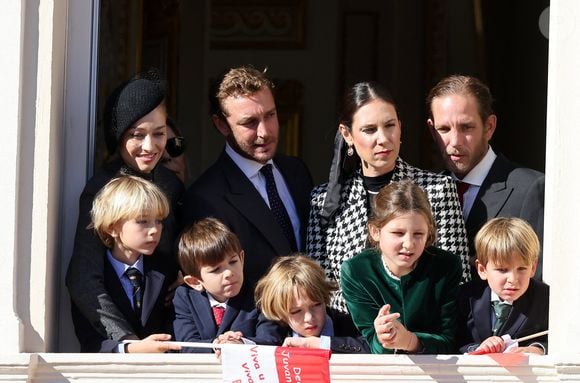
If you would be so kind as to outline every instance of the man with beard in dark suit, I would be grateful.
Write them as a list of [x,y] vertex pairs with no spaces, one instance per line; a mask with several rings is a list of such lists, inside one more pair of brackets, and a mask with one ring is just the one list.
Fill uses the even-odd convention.
[[253,285],[266,271],[274,258],[303,248],[309,205],[309,195],[313,185],[311,176],[305,164],[298,158],[276,154],[279,134],[279,126],[273,92],[273,84],[264,73],[251,67],[232,68],[225,73],[210,91],[211,118],[216,128],[226,139],[225,148],[215,163],[191,185],[184,197],[183,219],[185,224],[210,216],[221,220],[238,236],[246,255],[244,273]]
[[[518,217],[528,221],[542,242],[543,234],[544,196],[544,174],[531,169],[522,167],[512,162],[500,153],[495,153],[489,144],[496,128],[497,118],[492,109],[492,96],[488,87],[475,77],[454,75],[443,79],[432,88],[427,98],[430,117],[427,122],[433,137],[437,144],[450,175],[458,182],[458,194],[462,203],[468,238],[470,245],[470,256],[474,260],[473,240],[479,229],[489,220],[496,217]],[[541,279],[542,258],[541,254],[535,278]]]

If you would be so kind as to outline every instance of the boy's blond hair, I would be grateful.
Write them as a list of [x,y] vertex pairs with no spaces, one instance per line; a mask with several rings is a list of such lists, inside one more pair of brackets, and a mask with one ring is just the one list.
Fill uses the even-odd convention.
[[484,266],[490,261],[497,265],[503,265],[512,264],[514,256],[519,256],[525,265],[531,265],[538,260],[540,249],[540,245],[538,237],[530,225],[525,221],[519,218],[513,217],[499,217],[488,221],[478,232],[475,238],[475,247],[478,261]]
[[290,311],[293,303],[295,292],[305,294],[314,302],[322,302],[327,306],[330,302],[330,294],[337,289],[337,285],[327,279],[324,271],[317,262],[299,253],[278,258],[265,276],[260,279],[255,289],[255,299],[257,308],[270,320],[276,321],[287,325]]
[[109,233],[113,227],[120,222],[125,220],[136,219],[143,216],[150,215],[164,220],[169,214],[170,209],[167,198],[160,188],[151,182],[135,176],[123,176],[111,180],[101,189],[94,199],[92,208],[90,213],[92,222],[88,228],[93,228],[103,243],[109,248],[113,247],[115,240]]
[[184,274],[189,275],[201,280],[201,268],[205,266],[213,266],[223,261],[228,255],[241,253],[242,249],[239,239],[227,226],[220,221],[214,218],[205,218],[196,222],[183,232],[180,238],[178,255],[179,263]]

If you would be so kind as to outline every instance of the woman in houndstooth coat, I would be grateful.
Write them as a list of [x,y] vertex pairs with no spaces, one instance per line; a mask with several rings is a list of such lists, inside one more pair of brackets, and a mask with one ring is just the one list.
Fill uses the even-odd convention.
[[[311,208],[307,232],[306,252],[321,264],[330,279],[339,283],[341,263],[355,256],[367,247],[367,222],[371,209],[373,198],[381,187],[391,182],[410,179],[426,190],[437,225],[437,237],[436,246],[455,254],[461,258],[463,268],[462,281],[466,283],[470,278],[468,247],[464,222],[454,182],[450,177],[419,169],[408,164],[399,157],[401,126],[393,99],[388,91],[379,84],[372,82],[356,83],[345,96],[339,127],[335,141],[335,150],[328,183],[315,187],[311,194]],[[347,313],[341,289],[333,295],[331,306],[343,313]]]

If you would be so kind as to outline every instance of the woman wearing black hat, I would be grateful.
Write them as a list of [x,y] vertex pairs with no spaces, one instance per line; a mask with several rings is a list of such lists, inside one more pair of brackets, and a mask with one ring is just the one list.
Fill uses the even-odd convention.
[[166,194],[171,204],[172,211],[163,224],[161,239],[154,256],[157,270],[162,271],[171,281],[176,278],[178,268],[173,244],[178,232],[174,211],[184,189],[183,185],[174,173],[162,166],[157,166],[164,153],[167,139],[166,126],[165,85],[155,70],[138,75],[116,88],[107,100],[104,117],[104,125],[107,148],[112,158],[97,174],[88,181],[80,197],[78,221],[73,252],[66,277],[66,283],[72,299],[72,315],[82,315],[89,319],[93,328],[102,336],[111,339],[118,340],[135,337],[131,326],[112,301],[103,284],[103,278],[106,249],[93,230],[88,228],[90,222],[90,212],[95,195],[112,178],[123,175],[135,175],[151,181],[161,188]]
[[[463,264],[463,281],[469,280],[469,269],[465,228],[455,186],[451,178],[413,167],[399,157],[401,138],[401,126],[394,100],[388,91],[378,83],[362,82],[354,85],[345,96],[335,143],[335,150],[328,183],[314,188],[311,194],[311,208],[307,232],[306,252],[319,262],[331,280],[339,282],[342,262],[356,255],[367,247],[367,223],[371,209],[373,196],[377,194],[380,188],[392,182],[408,178],[426,190],[437,224],[437,246],[460,256]],[[332,297],[331,306],[340,312],[347,313],[341,289]]]

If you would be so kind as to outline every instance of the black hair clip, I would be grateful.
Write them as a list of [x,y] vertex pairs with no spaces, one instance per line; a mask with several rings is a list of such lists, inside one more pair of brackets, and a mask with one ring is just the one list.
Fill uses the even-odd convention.
[[185,142],[185,138],[177,136],[167,140],[166,146],[165,148],[168,154],[172,157],[177,157],[183,154],[186,148]]

